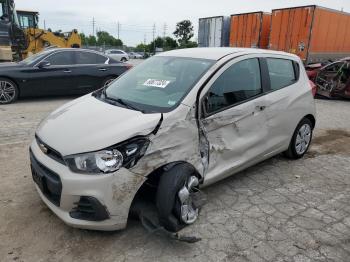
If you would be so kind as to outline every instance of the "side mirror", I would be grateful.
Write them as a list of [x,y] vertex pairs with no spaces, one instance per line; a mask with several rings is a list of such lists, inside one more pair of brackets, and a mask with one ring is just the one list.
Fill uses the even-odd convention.
[[37,66],[39,69],[40,67],[40,69],[49,67],[51,65],[50,62],[44,60],[40,62]]

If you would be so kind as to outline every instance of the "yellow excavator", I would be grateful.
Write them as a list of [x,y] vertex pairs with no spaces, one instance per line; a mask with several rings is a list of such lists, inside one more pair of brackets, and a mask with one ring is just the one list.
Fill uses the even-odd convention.
[[39,52],[48,47],[70,47],[77,48],[81,47],[81,39],[76,29],[71,32],[66,33],[58,32],[53,32],[50,30],[38,29],[38,21],[39,13],[32,11],[16,11],[14,1],[12,0],[0,0],[0,61],[6,61],[21,60],[31,55]]
[[26,50],[22,51],[22,58],[26,58],[26,57],[41,51],[46,48],[51,47],[68,47],[77,48],[81,47],[81,39],[76,29],[69,32],[65,32],[63,33],[59,31],[53,32],[49,29],[50,30],[39,29],[38,27],[39,13],[35,11],[31,11],[17,10],[17,14],[20,26],[24,32],[28,43],[28,46]]

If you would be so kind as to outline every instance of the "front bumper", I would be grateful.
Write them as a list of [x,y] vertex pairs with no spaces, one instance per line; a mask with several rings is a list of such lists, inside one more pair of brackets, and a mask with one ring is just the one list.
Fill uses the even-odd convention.
[[[67,224],[74,227],[87,229],[108,231],[124,229],[126,226],[130,207],[136,193],[146,179],[145,177],[135,174],[124,168],[110,174],[98,175],[91,175],[79,174],[71,172],[69,168],[46,155],[40,149],[35,139],[31,145],[30,149],[35,160],[44,167],[58,175],[61,184],[60,201],[52,201],[49,195],[42,191],[36,183],[35,186],[41,198],[50,209],[61,219]],[[71,213],[77,205],[81,197],[89,197],[95,199],[104,206],[108,214],[108,218],[101,221],[92,221],[81,219],[77,219],[72,217]]]

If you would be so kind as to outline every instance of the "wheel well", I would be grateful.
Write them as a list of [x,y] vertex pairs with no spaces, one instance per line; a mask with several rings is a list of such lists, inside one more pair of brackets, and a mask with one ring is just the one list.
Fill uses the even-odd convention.
[[194,174],[195,174],[201,182],[202,178],[202,177],[196,168],[191,165],[190,163],[182,161],[177,161],[179,162],[175,162],[169,163],[158,168],[150,173],[147,177],[147,179],[140,188],[137,192],[134,198],[133,202],[138,199],[145,199],[149,200],[154,201],[156,196],[157,190],[162,173],[170,169],[176,165],[185,165],[189,166],[194,170]]
[[316,122],[316,120],[314,116],[310,114],[306,115],[304,118],[306,118],[310,120],[312,124],[312,128],[314,129]]

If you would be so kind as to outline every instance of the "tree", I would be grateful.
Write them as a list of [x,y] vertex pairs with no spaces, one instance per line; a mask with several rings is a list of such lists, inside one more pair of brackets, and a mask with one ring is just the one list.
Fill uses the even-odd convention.
[[80,35],[81,41],[83,46],[84,46],[88,45],[87,40],[87,38],[85,34],[83,33],[78,34]]
[[182,21],[177,23],[176,28],[176,29],[173,34],[174,34],[178,41],[180,46],[185,46],[194,35],[193,30],[193,26],[190,20],[184,20]]
[[158,36],[156,39],[149,44],[149,49],[151,53],[155,53],[154,47],[155,48],[163,48],[163,44],[164,44],[163,38],[162,38]]
[[146,45],[142,43],[138,44],[135,48],[135,51],[140,52],[150,52],[149,47],[149,45]]
[[100,46],[104,45],[117,46],[123,46],[123,42],[119,39],[117,39],[108,33],[109,32],[104,31],[100,31],[98,32],[97,33],[97,44]]
[[86,39],[87,44],[91,46],[95,46],[97,43],[96,37],[91,35],[89,35]]
[[178,45],[176,41],[176,40],[168,36],[168,37],[165,38],[164,42],[163,49],[167,51],[170,50],[176,49],[178,46]]

